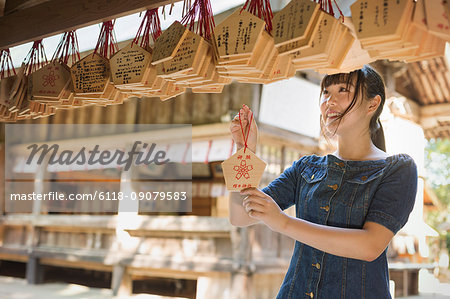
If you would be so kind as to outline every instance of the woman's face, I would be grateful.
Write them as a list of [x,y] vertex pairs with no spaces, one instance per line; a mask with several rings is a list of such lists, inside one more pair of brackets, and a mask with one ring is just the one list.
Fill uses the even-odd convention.
[[355,93],[355,80],[352,80],[347,87],[347,82],[330,85],[323,90],[320,102],[320,108],[322,116],[325,133],[327,133],[340,135],[352,129],[360,127],[365,122],[362,122],[365,118],[367,114],[364,111],[360,96],[356,99],[356,103],[342,118],[339,122],[339,118],[351,103]]

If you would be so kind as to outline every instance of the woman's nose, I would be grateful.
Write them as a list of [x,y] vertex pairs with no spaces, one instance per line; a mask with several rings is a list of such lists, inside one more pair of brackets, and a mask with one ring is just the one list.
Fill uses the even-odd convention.
[[327,99],[326,102],[327,107],[331,106],[335,106],[336,104],[336,97],[331,94],[329,94]]

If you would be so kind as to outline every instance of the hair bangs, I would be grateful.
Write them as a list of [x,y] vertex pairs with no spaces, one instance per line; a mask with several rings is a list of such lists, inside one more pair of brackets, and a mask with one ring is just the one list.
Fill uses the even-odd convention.
[[353,79],[357,76],[357,71],[353,71],[349,73],[339,73],[330,75],[326,75],[323,79],[321,85],[321,89],[322,91],[330,85],[339,84],[345,83],[347,87],[352,84]]

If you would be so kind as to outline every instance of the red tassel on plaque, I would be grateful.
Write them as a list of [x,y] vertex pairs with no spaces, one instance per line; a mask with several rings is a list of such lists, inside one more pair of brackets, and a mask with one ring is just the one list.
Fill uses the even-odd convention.
[[[246,135],[244,131],[241,120],[241,115],[239,112],[239,118],[245,145],[233,155],[222,163],[222,167],[227,190],[234,191],[239,191],[245,188],[252,187],[258,187],[266,166],[267,164],[253,153],[247,146],[247,142],[250,130],[250,124]],[[253,119],[253,112],[248,123],[251,124]]]
[[108,59],[112,55],[118,50],[114,35],[114,21],[107,21],[102,23],[100,34],[94,52],[86,56],[71,67],[71,73],[73,81],[75,93],[75,100],[79,99],[86,103],[98,104],[104,106],[114,104],[119,104],[123,102],[123,97],[119,91],[110,83],[110,67]]
[[58,107],[63,98],[68,99],[73,91],[73,85],[71,80],[70,69],[67,64],[71,58],[73,64],[80,59],[75,31],[70,31],[63,34],[50,63],[39,69],[30,76],[31,80],[29,80],[29,90],[31,90],[32,95],[32,99],[41,103],[47,103],[52,105]]
[[[113,82],[118,89],[127,91],[131,94],[138,96],[152,96],[150,93],[156,79],[156,70],[155,66],[151,65],[152,55],[151,40],[155,41],[161,34],[161,28],[158,13],[158,9],[147,10],[135,37],[131,43],[124,48],[118,51],[110,60],[110,64]],[[129,92],[131,90],[134,92]]]

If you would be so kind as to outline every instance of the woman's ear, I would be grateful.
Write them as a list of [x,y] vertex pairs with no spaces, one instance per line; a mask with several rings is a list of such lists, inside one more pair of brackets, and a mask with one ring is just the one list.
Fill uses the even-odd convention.
[[371,99],[368,108],[368,113],[374,113],[378,108],[381,102],[381,98],[380,95],[377,95]]

